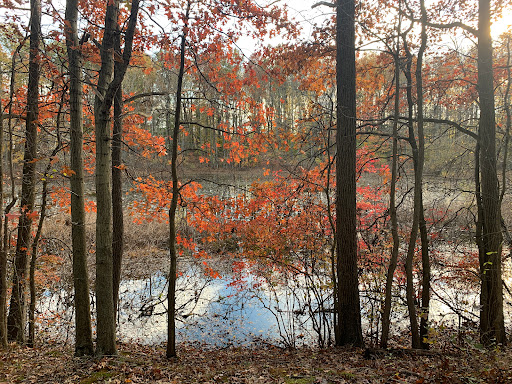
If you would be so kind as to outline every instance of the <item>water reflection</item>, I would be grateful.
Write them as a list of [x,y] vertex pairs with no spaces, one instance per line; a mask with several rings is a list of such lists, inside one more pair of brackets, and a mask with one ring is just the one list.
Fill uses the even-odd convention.
[[[213,279],[206,274],[201,261],[189,261],[180,265],[180,270],[184,271],[177,280],[176,304],[177,308],[177,341],[192,343],[198,342],[218,347],[266,342],[290,346],[299,346],[305,344],[332,344],[332,295],[327,276],[281,276],[277,279],[253,275],[248,269],[235,276],[226,269],[223,278]],[[118,338],[123,341],[135,341],[147,344],[157,344],[167,341],[167,279],[165,274],[160,272],[146,279],[126,280],[121,283],[118,322]],[[430,314],[431,324],[435,327],[443,325],[458,329],[476,327],[478,320],[478,293],[465,286],[434,277],[432,284],[432,298]],[[45,291],[38,306],[41,319],[41,329],[56,338],[72,342],[73,328],[72,292],[64,289],[53,291]],[[368,341],[378,337],[382,294],[376,287],[362,281],[361,287],[361,304],[363,315],[363,327]],[[392,332],[397,335],[406,334],[409,326],[404,298],[404,285],[397,284],[392,322]],[[506,319],[510,319],[511,301],[506,300]],[[92,303],[94,312],[94,298],[91,294]]]
[[[237,345],[251,343],[257,340],[276,338],[272,316],[262,308],[259,298],[249,291],[239,289],[231,283],[231,279],[213,279],[200,275],[191,267],[177,281],[176,305],[177,309],[177,341],[200,342],[217,346]],[[133,340],[150,344],[165,342],[167,335],[166,295],[167,289],[167,278],[162,274],[158,274],[148,279],[127,281],[123,283],[120,296],[119,331],[119,338],[124,341]]]

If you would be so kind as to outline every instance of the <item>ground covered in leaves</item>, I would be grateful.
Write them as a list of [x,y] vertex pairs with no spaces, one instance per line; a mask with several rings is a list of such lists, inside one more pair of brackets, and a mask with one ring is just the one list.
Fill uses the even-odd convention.
[[163,347],[123,344],[119,346],[119,354],[115,357],[93,358],[75,358],[70,347],[48,344],[32,349],[13,346],[7,351],[0,352],[0,383],[202,383],[282,383],[286,384],[377,383],[512,383],[512,353],[511,349],[486,351],[474,349],[469,350],[418,352],[407,350],[396,350],[389,352],[352,349],[303,349],[289,350],[272,347],[260,348],[232,348],[220,350],[212,350],[181,345],[178,359],[165,359]]

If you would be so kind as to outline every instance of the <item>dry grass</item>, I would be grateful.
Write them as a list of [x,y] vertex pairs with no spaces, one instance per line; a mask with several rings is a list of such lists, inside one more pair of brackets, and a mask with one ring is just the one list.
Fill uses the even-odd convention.
[[[168,225],[163,222],[152,221],[141,224],[134,223],[131,217],[126,214],[125,221],[125,236],[123,268],[123,278],[135,278],[146,277],[158,271],[166,271],[168,267]],[[55,266],[54,271],[61,282],[71,284],[72,255],[71,242],[71,223],[69,215],[64,213],[55,213],[48,217],[43,230],[40,253],[44,254],[57,255],[63,261]],[[94,281],[95,269],[95,213],[87,213],[86,218],[86,237],[89,256],[88,262],[91,285]]]

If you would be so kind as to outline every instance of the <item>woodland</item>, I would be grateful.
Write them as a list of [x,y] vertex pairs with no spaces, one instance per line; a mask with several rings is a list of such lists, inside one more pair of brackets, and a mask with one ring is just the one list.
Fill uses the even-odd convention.
[[455,383],[512,382],[510,363],[512,215],[510,185],[512,30],[494,28],[512,15],[512,5],[506,1],[474,0],[402,0],[311,2],[302,13],[279,1],[228,0],[106,1],[0,0],[0,382],[69,383],[111,382],[228,383]]

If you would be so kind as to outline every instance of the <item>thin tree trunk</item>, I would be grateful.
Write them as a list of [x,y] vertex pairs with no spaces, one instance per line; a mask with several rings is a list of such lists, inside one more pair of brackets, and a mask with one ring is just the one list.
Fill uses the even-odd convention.
[[406,44],[404,44],[407,57],[407,62],[405,72],[407,83],[408,120],[409,137],[408,139],[411,147],[414,166],[415,177],[414,182],[414,193],[413,220],[411,228],[405,265],[406,275],[406,297],[409,316],[411,329],[412,348],[420,348],[420,341],[417,316],[415,298],[415,292],[413,280],[413,265],[417,235],[419,226],[419,213],[421,200],[420,187],[421,180],[420,178],[418,149],[414,133],[413,120],[413,110],[414,106],[412,94],[412,76],[411,72],[412,62],[412,56]]
[[[510,67],[511,54],[510,49],[510,36],[507,36],[507,43],[506,47],[507,51],[507,63],[506,67],[507,77],[507,84],[505,93],[503,99],[504,107],[506,114],[504,146],[504,151],[502,163],[501,179],[500,206],[501,206],[504,197],[507,190],[507,180],[506,176],[508,168],[507,166],[508,162],[508,158],[510,138],[510,134],[512,123],[512,117],[510,107],[510,94],[512,77]],[[509,257],[512,253],[512,237],[506,225],[506,224],[502,214],[500,220],[504,239],[508,246]]]
[[[1,240],[3,237],[2,233],[8,229],[3,226],[3,221],[0,216],[0,348],[4,349],[8,347],[7,334],[7,325],[6,321],[7,309],[7,256],[4,250],[3,243]],[[3,187],[4,179],[3,175],[4,169],[4,159],[3,161],[4,153],[3,149],[4,137],[3,110],[2,101],[3,91],[3,74],[0,74],[0,212],[3,212],[4,200],[4,185]]]
[[2,268],[0,272],[1,283],[1,290],[0,295],[2,316],[0,322],[1,331],[2,343],[8,346],[7,321],[7,256],[10,245],[10,237],[8,221],[8,215],[16,203],[17,199],[15,191],[15,181],[14,176],[12,155],[13,147],[12,112],[14,93],[14,89],[16,77],[15,66],[15,60],[24,44],[22,42],[17,48],[12,58],[11,63],[10,83],[9,92],[9,103],[8,132],[9,136],[7,153],[9,173],[10,183],[10,194],[11,200],[4,210],[3,225],[3,234],[0,259],[2,264]]
[[[333,282],[333,326],[335,339],[335,343],[337,344],[339,335],[338,326],[338,305],[337,294],[338,286],[336,272],[336,225],[331,206],[331,193],[330,191],[332,187],[331,174],[333,163],[331,152],[331,132],[327,131],[327,144],[326,148],[328,165],[326,171],[326,177],[325,194],[327,205],[327,214],[329,223],[333,236],[330,250],[331,278]],[[330,117],[329,122],[329,127],[333,126],[334,116],[334,103],[331,101]],[[329,332],[329,341],[331,337],[331,332]]]
[[[60,139],[56,147],[53,151],[43,176],[42,192],[41,199],[41,209],[40,209],[38,225],[34,239],[32,243],[32,251],[29,271],[30,277],[30,294],[29,317],[29,332],[27,342],[27,346],[34,347],[35,343],[35,322],[36,296],[35,273],[39,240],[40,240],[44,222],[46,215],[48,188],[48,180],[53,158],[61,149]],[[57,123],[57,130],[59,130],[59,123]],[[60,108],[64,105],[61,102]]]
[[362,336],[360,304],[358,282],[358,256],[356,218],[356,80],[355,57],[355,26],[354,22],[355,8],[354,0],[339,0],[336,7],[337,18],[336,25],[336,45],[337,121],[336,147],[337,151],[336,178],[336,218],[338,302],[338,345],[347,345],[360,346],[364,344]]
[[423,58],[427,42],[426,25],[427,21],[427,17],[424,0],[420,0],[421,14],[421,43],[419,48],[415,75],[416,79],[417,103],[418,154],[417,169],[415,172],[415,193],[418,192],[418,201],[416,205],[416,193],[415,196],[415,210],[417,204],[418,214],[418,223],[420,232],[422,265],[422,289],[419,338],[420,336],[420,346],[424,349],[429,349],[428,336],[428,324],[430,297],[430,263],[428,245],[428,235],[424,216],[423,197],[423,175],[425,151],[424,118],[423,81],[422,73]]
[[[394,275],[398,262],[399,247],[398,224],[397,220],[396,199],[397,166],[398,160],[398,122],[400,111],[400,43],[397,37],[395,60],[395,88],[394,111],[393,130],[392,153],[391,176],[389,198],[389,211],[393,244],[392,248],[390,261],[386,275],[385,298],[382,319],[382,331],[380,344],[382,348],[387,348],[388,344],[390,324],[390,318],[392,299],[392,291]],[[400,35],[401,19],[399,19],[398,36]]]
[[53,164],[53,159],[61,149],[62,147],[60,135],[61,119],[64,105],[64,99],[66,90],[64,89],[62,94],[56,119],[56,125],[57,141],[56,146],[49,157],[49,161],[44,172],[41,196],[41,205],[36,233],[33,240],[29,272],[30,295],[29,314],[29,329],[27,342],[27,346],[34,347],[35,343],[35,326],[36,292],[35,275],[38,247],[39,241],[41,237],[44,221],[46,216],[46,212],[48,188],[48,180],[50,171]]
[[175,322],[175,302],[177,270],[176,230],[176,214],[179,191],[177,171],[178,137],[179,139],[180,118],[182,99],[182,88],[184,73],[186,40],[188,29],[188,22],[190,7],[190,1],[188,1],[185,14],[183,32],[182,31],[180,50],[180,60],[176,96],[176,102],[174,120],[174,124],[172,132],[171,153],[171,164],[172,196],[169,211],[169,242],[170,264],[169,277],[168,300],[168,337],[166,353],[167,358],[176,357]]
[[420,327],[420,341],[422,349],[429,349],[430,345],[428,341],[428,333],[429,329],[428,322],[429,318],[430,296],[430,287],[431,273],[429,253],[429,249],[428,247],[429,243],[425,217],[424,218],[423,200],[422,198],[421,205],[419,229],[420,233],[422,264],[422,291],[421,304]]
[[[511,39],[510,35],[506,37],[507,62],[506,66],[507,80],[507,84],[505,92],[503,99],[504,107],[506,114],[505,132],[504,147],[504,151],[502,165],[501,183],[500,200],[500,206],[502,202],[507,189],[507,178],[506,178],[508,158],[511,124],[512,126],[512,118],[510,106],[510,97],[511,83],[512,79],[510,66],[511,64],[511,54],[510,47]],[[503,225],[503,219],[502,222]]]
[[[115,317],[117,316],[119,293],[119,288],[121,280],[121,273],[124,244],[123,196],[122,191],[122,170],[120,169],[122,162],[122,133],[123,125],[122,118],[123,106],[122,83],[118,88],[114,100],[114,119],[112,141],[112,193],[113,235],[112,239],[113,263],[113,291],[114,313]],[[120,38],[119,33],[116,37],[115,48],[119,55],[121,55]],[[115,61],[114,71],[119,72],[121,63]]]
[[34,206],[35,179],[37,150],[37,127],[39,116],[38,104],[39,100],[39,83],[40,71],[39,54],[41,19],[41,7],[40,0],[31,0],[30,37],[29,70],[29,75],[27,93],[27,112],[25,142],[21,199],[21,215],[19,220],[13,278],[13,285],[7,325],[8,329],[8,338],[23,343],[25,342],[25,318],[26,314],[25,289],[27,270],[27,254],[31,240],[32,213]]

